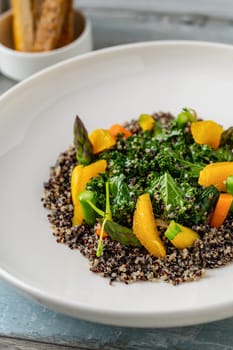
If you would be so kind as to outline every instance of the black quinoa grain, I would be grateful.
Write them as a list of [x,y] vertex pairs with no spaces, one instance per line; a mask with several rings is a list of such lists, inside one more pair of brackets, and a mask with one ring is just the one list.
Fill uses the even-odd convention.
[[[167,256],[162,260],[151,255],[143,248],[136,248],[125,246],[118,242],[112,240],[108,237],[104,239],[104,248],[103,255],[99,258],[96,257],[97,239],[93,229],[84,224],[72,227],[73,208],[70,187],[70,179],[72,170],[76,163],[75,149],[71,146],[65,151],[60,154],[55,165],[50,168],[50,178],[44,184],[44,192],[42,200],[42,204],[49,211],[48,220],[51,225],[52,232],[55,237],[57,242],[65,244],[71,249],[78,249],[82,255],[89,259],[91,271],[109,279],[110,285],[115,281],[123,282],[127,284],[137,281],[154,281],[161,280],[172,284],[177,285],[183,282],[198,280],[205,275],[207,269],[217,268],[233,261],[233,224],[231,220],[226,220],[224,224],[218,229],[212,228],[207,225],[198,225],[191,227],[203,237],[196,241],[193,247],[188,249],[178,250],[165,238],[167,249]],[[136,120],[129,123],[125,123],[125,127],[134,133],[140,132],[140,127]],[[164,125],[173,117],[169,114],[165,114],[161,112],[154,115],[155,120],[159,118]],[[136,179],[132,179],[133,184]],[[162,233],[164,229],[160,228]]]

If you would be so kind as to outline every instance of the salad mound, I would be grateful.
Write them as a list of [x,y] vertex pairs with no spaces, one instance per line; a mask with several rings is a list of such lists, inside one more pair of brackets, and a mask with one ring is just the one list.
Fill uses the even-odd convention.
[[90,261],[90,270],[110,278],[110,281],[121,281],[128,283],[138,280],[162,280],[175,284],[198,279],[204,275],[206,268],[216,268],[233,261],[233,225],[232,221],[233,201],[233,129],[229,128],[225,130],[217,123],[211,120],[201,120],[193,109],[184,108],[175,118],[170,113],[141,114],[138,119],[121,125],[116,124],[107,129],[97,129],[88,134],[80,117],[75,117],[73,145],[59,155],[55,165],[51,167],[49,180],[44,184],[43,204],[49,211],[48,218],[58,242],[65,243],[72,249],[77,248]]

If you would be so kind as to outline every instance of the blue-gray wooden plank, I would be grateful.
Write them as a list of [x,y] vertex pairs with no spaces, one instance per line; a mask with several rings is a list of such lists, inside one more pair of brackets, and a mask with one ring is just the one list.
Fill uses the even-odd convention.
[[0,73],[0,95],[6,91],[7,90],[14,86],[16,83],[16,82],[4,76]]
[[92,323],[68,317],[52,311],[45,307],[23,296],[15,289],[4,281],[0,281],[0,336],[21,338],[52,343],[74,346],[79,346],[85,349],[128,349],[135,350],[148,349],[211,350],[233,350],[233,318],[207,324],[179,328],[157,329],[141,329],[121,327],[116,327]]

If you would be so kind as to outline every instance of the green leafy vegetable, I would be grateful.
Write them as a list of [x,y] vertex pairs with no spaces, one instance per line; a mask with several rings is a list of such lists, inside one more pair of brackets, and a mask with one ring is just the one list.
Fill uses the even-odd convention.
[[[103,238],[103,232],[106,231],[112,239],[116,240],[126,245],[131,245],[136,247],[141,245],[131,229],[118,224],[112,221],[112,216],[110,202],[110,198],[109,183],[108,180],[105,184],[106,207],[104,211],[98,208],[95,204],[95,196],[94,192],[86,190],[80,193],[79,198],[82,208],[84,214],[84,218],[87,223],[93,226],[96,220],[96,214],[103,218],[101,225],[100,237],[99,237],[97,249],[96,256],[99,257],[103,254],[104,245]],[[117,192],[117,189],[113,186],[113,190]]]
[[183,194],[176,182],[171,176],[169,173],[165,173],[165,174],[161,176],[159,181],[160,187],[160,191],[161,197],[166,207],[172,208],[181,207],[183,206]]
[[182,111],[188,119],[187,128],[177,124],[177,118],[170,119],[164,124],[157,118],[153,132],[139,132],[126,139],[120,138],[114,147],[99,154],[96,159],[106,159],[108,166],[106,174],[90,181],[86,188],[96,193],[96,207],[102,208],[105,204],[105,181],[108,180],[110,193],[109,197],[112,215],[112,221],[126,227],[132,227],[132,220],[137,198],[146,191],[150,194],[155,216],[167,221],[174,219],[187,226],[204,223],[207,221],[219,194],[215,187],[205,188],[198,185],[199,174],[205,165],[214,162],[233,161],[233,153],[230,146],[226,143],[226,139],[231,137],[232,130],[229,130],[221,146],[217,149],[213,149],[207,145],[196,144],[189,129],[189,123],[195,121],[196,116],[195,112],[186,109]]
[[157,139],[159,140],[160,138],[161,140],[164,135],[165,134],[164,131],[163,127],[160,121],[161,120],[156,120],[155,126],[153,132],[153,136]]
[[197,178],[199,177],[199,174],[202,169],[203,169],[204,165],[205,164],[199,163],[193,163],[187,160],[181,159],[176,159],[180,162],[179,163],[183,168],[183,169],[187,170],[188,175],[192,178],[192,177]]
[[108,220],[105,224],[105,230],[113,240],[116,240],[125,245],[129,245],[135,247],[141,247],[141,244],[135,235],[132,230],[117,223]]
[[128,184],[127,183],[126,177],[123,173],[118,176],[114,176],[109,179],[109,183],[111,196],[111,205],[113,217],[115,217],[120,216],[123,223],[127,225],[127,212],[125,212],[125,207],[128,205],[132,212],[133,214],[134,204],[134,198],[130,198],[132,194],[136,195],[136,191],[135,191],[130,194],[130,188]]
[[191,222],[195,222],[193,223],[197,224],[200,222],[206,222],[208,219],[210,214],[214,208],[220,193],[219,193],[218,189],[214,186],[210,186],[208,187],[203,189],[199,189],[198,193],[192,207],[194,213],[189,215],[192,217]]

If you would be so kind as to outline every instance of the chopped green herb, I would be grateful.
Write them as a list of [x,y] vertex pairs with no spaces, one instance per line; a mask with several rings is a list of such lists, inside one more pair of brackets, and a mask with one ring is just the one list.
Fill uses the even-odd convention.
[[[137,132],[127,139],[120,137],[114,147],[97,155],[97,159],[106,159],[108,166],[105,174],[91,180],[86,188],[94,192],[96,196],[96,206],[104,211],[106,203],[105,194],[105,182],[109,181],[109,198],[111,209],[112,221],[131,229],[134,210],[138,196],[146,192],[150,193],[155,216],[166,221],[177,219],[181,224],[188,225],[206,223],[219,195],[219,191],[215,187],[205,188],[198,185],[199,172],[209,163],[229,161],[233,161],[233,153],[227,144],[224,144],[217,149],[213,149],[207,145],[201,145],[194,142],[189,127],[181,128],[177,123],[177,119],[172,118],[164,126],[158,118],[153,132]],[[194,111],[184,109],[184,113],[189,114],[189,122],[196,121],[196,115]]]

